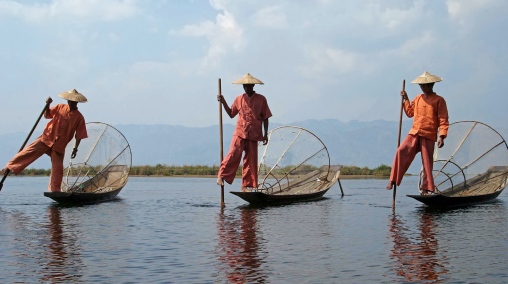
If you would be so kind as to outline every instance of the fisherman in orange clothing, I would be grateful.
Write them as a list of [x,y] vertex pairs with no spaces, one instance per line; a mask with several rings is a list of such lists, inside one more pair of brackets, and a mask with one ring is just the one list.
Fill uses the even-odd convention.
[[437,95],[433,90],[434,83],[442,81],[440,77],[425,72],[411,82],[415,84],[419,84],[423,94],[416,96],[414,100],[410,103],[405,91],[401,91],[401,95],[404,100],[403,105],[405,113],[409,117],[414,117],[412,127],[407,136],[397,150],[393,161],[389,184],[385,187],[388,190],[392,189],[395,184],[400,185],[403,177],[418,152],[421,152],[421,156],[423,165],[423,172],[421,190],[422,194],[427,195],[433,193],[435,188],[432,172],[433,170],[433,157],[435,144],[436,140],[438,148],[444,147],[444,140],[447,136],[449,124],[448,117],[448,112],[446,102],[442,97]]
[[70,158],[75,158],[81,139],[88,138],[84,118],[77,108],[78,102],[88,102],[85,96],[74,89],[58,95],[67,100],[68,104],[59,104],[49,109],[49,105],[53,100],[49,96],[46,101],[48,107],[44,113],[44,117],[50,120],[46,126],[42,134],[28,146],[13,157],[2,170],[3,175],[11,172],[18,174],[45,153],[51,157],[52,168],[48,190],[55,192],[60,191],[63,175],[63,162],[66,146],[71,141],[74,135],[76,141]]
[[228,115],[232,118],[239,114],[238,120],[233,135],[229,152],[221,164],[218,174],[217,185],[224,185],[224,180],[230,184],[233,182],[242,157],[242,152],[245,152],[242,167],[242,191],[250,191],[250,188],[257,188],[258,184],[258,141],[262,141],[265,146],[268,141],[267,135],[269,123],[269,119],[272,115],[268,106],[266,98],[254,91],[254,85],[264,83],[248,74],[237,80],[232,84],[242,84],[245,92],[244,94],[237,96],[230,108],[222,95],[217,96],[218,101],[220,101]]

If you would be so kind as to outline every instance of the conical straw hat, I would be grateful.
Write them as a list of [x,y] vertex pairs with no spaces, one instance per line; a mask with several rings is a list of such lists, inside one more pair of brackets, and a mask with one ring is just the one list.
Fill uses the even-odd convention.
[[442,81],[442,78],[439,77],[431,74],[426,71],[421,75],[419,76],[410,83],[417,84],[422,84],[433,83]]
[[87,102],[87,98],[76,90],[77,89],[72,89],[72,90],[59,94],[60,97],[70,101],[80,102],[82,103]]
[[264,83],[258,79],[254,77],[248,73],[246,75],[239,79],[233,82],[233,84],[259,84],[263,85]]

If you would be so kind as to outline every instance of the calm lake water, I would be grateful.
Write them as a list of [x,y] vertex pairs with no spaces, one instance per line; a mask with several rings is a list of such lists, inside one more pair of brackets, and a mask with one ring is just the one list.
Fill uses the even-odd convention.
[[345,195],[341,197],[339,186],[335,185],[322,200],[283,206],[255,208],[228,192],[241,186],[238,179],[233,186],[226,186],[226,208],[220,209],[220,189],[212,178],[131,178],[116,200],[106,203],[76,207],[62,207],[42,195],[48,182],[48,177],[8,177],[0,194],[0,283],[57,283],[61,282],[84,283],[413,283],[508,283],[508,198],[505,192],[493,203],[446,211],[431,211],[404,195],[416,193],[416,179],[408,176],[398,188],[395,214],[391,210],[392,193],[385,190],[386,179],[341,180]]

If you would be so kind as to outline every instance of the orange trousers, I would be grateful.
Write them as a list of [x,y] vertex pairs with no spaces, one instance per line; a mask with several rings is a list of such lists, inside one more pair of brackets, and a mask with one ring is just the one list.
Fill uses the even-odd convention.
[[397,150],[392,165],[390,177],[390,181],[395,182],[397,186],[401,184],[402,179],[418,152],[421,152],[421,156],[423,167],[422,183],[421,188],[434,192],[434,181],[432,172],[433,170],[433,158],[435,143],[433,140],[421,136],[409,134],[403,141]]
[[228,153],[222,162],[217,176],[223,179],[231,185],[234,179],[242,157],[242,153],[245,152],[242,165],[242,187],[250,187],[257,188],[258,184],[258,171],[257,167],[258,151],[258,141],[243,139],[238,136],[234,135],[232,139],[231,145]]
[[64,154],[53,151],[52,147],[50,147],[43,143],[39,137],[29,145],[22,150],[18,153],[6,164],[6,168],[10,170],[13,174],[18,174],[23,171],[26,167],[32,163],[44,154],[50,156],[52,164],[52,168],[48,188],[49,191],[60,191],[62,181],[63,177],[63,164]]

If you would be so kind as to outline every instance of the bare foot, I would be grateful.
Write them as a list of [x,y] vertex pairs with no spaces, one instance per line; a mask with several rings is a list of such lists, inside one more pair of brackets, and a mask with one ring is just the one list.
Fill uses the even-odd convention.
[[395,184],[396,183],[392,181],[391,180],[387,186],[386,185],[386,190],[391,190]]
[[251,190],[247,187],[242,187],[241,190],[241,192],[251,192]]
[[223,186],[224,184],[223,179],[220,177],[218,177],[217,182],[216,181],[217,185]]

